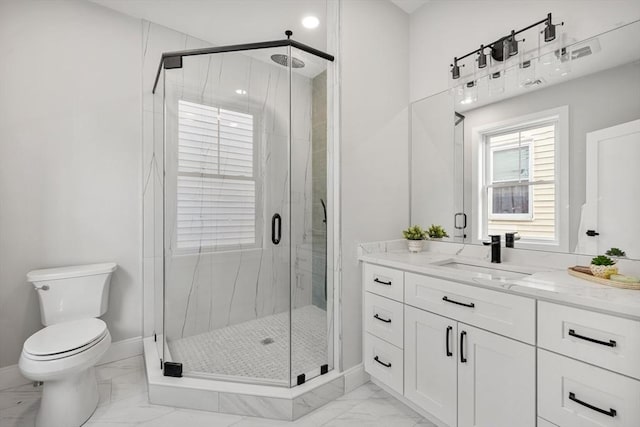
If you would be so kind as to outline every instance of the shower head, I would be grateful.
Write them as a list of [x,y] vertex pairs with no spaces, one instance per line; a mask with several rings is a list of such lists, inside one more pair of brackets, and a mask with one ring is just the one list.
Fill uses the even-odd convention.
[[[278,64],[283,66],[288,67],[289,63],[288,62],[288,55],[282,54],[275,54],[271,56],[271,59]],[[301,60],[297,58],[293,57],[292,62],[292,68],[303,68],[306,64]]]

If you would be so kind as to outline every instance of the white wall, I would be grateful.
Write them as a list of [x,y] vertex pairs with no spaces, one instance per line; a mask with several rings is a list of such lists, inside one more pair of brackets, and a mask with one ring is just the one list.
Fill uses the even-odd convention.
[[104,318],[115,341],[141,335],[141,90],[141,34],[139,21],[90,3],[62,1],[32,2],[0,1],[0,183],[0,367],[16,364],[25,338],[41,327],[38,302],[33,287],[25,281],[26,272],[36,268],[108,261],[116,261],[119,267],[112,280],[109,309]]
[[480,44],[493,41],[507,34],[512,29],[517,30],[545,18],[548,12],[553,13],[554,22],[564,21],[565,25],[562,30],[579,40],[587,38],[625,23],[640,19],[640,0],[532,0],[510,1],[499,0],[467,1],[431,1],[410,16],[410,99],[414,101],[447,89],[450,78],[449,65],[455,56],[461,56],[480,47]]
[[408,71],[409,51],[408,15],[389,2],[373,0],[343,0],[341,11],[341,27],[339,60],[341,69],[341,123],[342,283],[342,322],[343,368],[347,369],[359,363],[362,355],[362,293],[360,268],[357,258],[357,243],[398,238],[408,223],[408,125],[409,75]]

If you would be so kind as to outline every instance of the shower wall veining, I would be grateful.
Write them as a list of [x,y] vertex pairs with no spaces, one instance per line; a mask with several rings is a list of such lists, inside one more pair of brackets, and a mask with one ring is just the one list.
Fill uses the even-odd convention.
[[[291,178],[286,152],[288,133],[288,69],[241,53],[184,58],[183,69],[169,71],[166,78],[167,114],[175,120],[167,120],[165,127],[167,141],[166,178],[168,195],[174,188],[176,156],[177,137],[175,103],[181,98],[212,105],[231,102],[225,95],[226,91],[234,93],[236,88],[248,88],[243,108],[260,118],[256,132],[259,143],[261,164],[257,193],[263,193],[261,204],[264,212],[258,222],[258,248],[220,252],[180,253],[173,248],[172,231],[168,226],[165,266],[167,277],[165,287],[164,332],[161,325],[163,253],[163,222],[168,225],[175,223],[175,201],[169,196],[163,219],[162,175],[164,159],[163,148],[162,99],[151,94],[160,55],[168,51],[207,47],[211,44],[143,20],[143,87],[144,107],[143,130],[144,192],[144,288],[145,292],[144,335],[165,333],[169,339],[185,337],[289,310],[289,267],[292,282],[291,299],[292,308],[310,305],[317,286],[324,294],[324,277],[319,274],[319,261],[314,254],[326,247],[326,233],[322,243],[316,244],[321,228],[316,222],[316,213],[323,214],[314,207],[321,197],[326,201],[326,184],[323,194],[312,172],[316,165],[324,171],[326,167],[326,134],[317,136],[312,127],[312,98],[314,82],[309,78],[294,73],[292,81],[292,117]],[[283,242],[277,246],[271,245],[271,214],[278,212],[283,216]],[[291,222],[289,217],[286,190],[291,179]],[[291,263],[287,227],[292,222]],[[320,143],[324,146],[324,162],[314,153],[320,150]],[[313,122],[313,128],[326,126],[326,122]]]

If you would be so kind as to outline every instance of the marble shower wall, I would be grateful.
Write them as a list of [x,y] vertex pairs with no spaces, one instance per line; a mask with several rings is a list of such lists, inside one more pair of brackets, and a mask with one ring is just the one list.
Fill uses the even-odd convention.
[[313,78],[312,85],[312,171],[313,180],[312,193],[313,197],[312,208],[312,234],[313,238],[312,249],[312,303],[318,307],[326,310],[327,302],[327,293],[325,289],[327,281],[327,230],[326,215],[321,200],[327,203],[327,72],[325,71]]
[[[163,231],[162,187],[163,159],[163,129],[167,144],[166,173],[167,195],[175,195],[177,155],[177,101],[181,99],[221,106],[250,114],[256,118],[255,131],[259,162],[258,172],[257,203],[262,212],[257,224],[258,248],[219,252],[184,253],[175,249],[175,197],[167,197],[164,222],[166,226],[166,280],[165,333],[169,339],[184,337],[287,310],[289,306],[289,271],[293,281],[291,299],[294,308],[311,304],[312,263],[311,250],[312,231],[311,204],[312,179],[311,156],[311,78],[296,74],[292,80],[292,121],[293,143],[291,149],[292,177],[288,171],[287,152],[289,124],[289,85],[287,68],[266,61],[263,51],[260,56],[238,53],[185,57],[182,69],[167,70],[155,98],[151,92],[161,52],[206,47],[207,43],[158,25],[143,21],[144,153],[145,188],[144,193],[145,335],[161,332]],[[271,217],[276,211],[283,217],[283,241],[276,247],[271,242]],[[286,52],[286,48],[270,49],[269,54]],[[163,126],[162,107],[167,109],[167,120]],[[241,87],[248,93],[241,97],[235,91]],[[292,233],[288,237],[286,225],[291,223]],[[288,192],[290,177],[292,192]]]

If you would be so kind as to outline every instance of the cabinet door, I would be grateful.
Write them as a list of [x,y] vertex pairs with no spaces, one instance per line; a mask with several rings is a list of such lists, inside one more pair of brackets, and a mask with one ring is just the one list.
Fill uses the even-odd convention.
[[457,322],[450,319],[411,307],[405,306],[405,397],[442,421],[452,427],[456,425],[457,411],[456,407],[457,393],[456,375],[457,365],[457,348],[456,344],[457,328]]
[[458,323],[458,427],[534,427],[536,423],[535,402],[535,350],[532,346],[463,324]]

